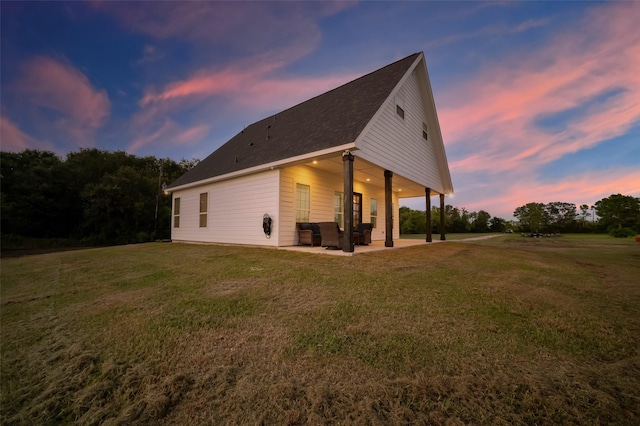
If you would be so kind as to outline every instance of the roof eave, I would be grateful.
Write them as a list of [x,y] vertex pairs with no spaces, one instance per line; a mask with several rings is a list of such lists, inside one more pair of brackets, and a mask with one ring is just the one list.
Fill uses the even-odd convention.
[[332,154],[340,153],[346,150],[352,150],[356,149],[355,142],[332,147],[323,150],[317,151],[264,164],[209,178],[188,183],[174,187],[170,187],[166,189],[167,194],[191,188],[239,177],[252,174],[283,167],[303,162]]

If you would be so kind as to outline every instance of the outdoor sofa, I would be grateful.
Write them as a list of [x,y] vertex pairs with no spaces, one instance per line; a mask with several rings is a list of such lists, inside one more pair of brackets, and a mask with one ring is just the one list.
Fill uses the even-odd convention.
[[[338,224],[334,222],[322,222],[318,223],[304,222],[297,222],[296,227],[298,234],[298,241],[300,245],[308,245],[315,246],[319,245],[328,248],[342,249],[344,232],[340,229]],[[371,236],[373,225],[370,223],[360,223],[353,232],[353,243],[359,245],[366,245],[371,244]]]

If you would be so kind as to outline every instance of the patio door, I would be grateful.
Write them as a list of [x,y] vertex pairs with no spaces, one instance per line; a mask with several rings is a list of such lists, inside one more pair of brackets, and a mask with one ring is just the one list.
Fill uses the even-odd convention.
[[362,221],[362,194],[353,192],[353,227],[356,228]]

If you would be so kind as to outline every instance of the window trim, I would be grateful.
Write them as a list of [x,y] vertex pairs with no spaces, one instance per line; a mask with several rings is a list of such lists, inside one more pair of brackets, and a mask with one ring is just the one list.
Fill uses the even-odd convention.
[[[340,228],[344,228],[344,193],[339,191],[334,191],[333,203],[334,205],[334,217],[333,221],[337,223]],[[337,205],[336,203],[337,200]]]
[[[378,209],[377,200],[378,199],[372,198],[370,200],[370,221],[372,224],[372,228],[377,228]],[[375,206],[375,211],[374,208],[374,204]]]
[[180,226],[180,209],[181,199],[180,197],[176,197],[173,201],[173,227],[175,228],[179,228]]
[[[310,222],[310,213],[311,201],[310,203],[311,194],[310,185],[305,184],[301,183],[295,183],[295,214],[296,222]],[[304,190],[306,194],[305,200],[300,200],[300,190]],[[305,202],[305,206],[301,206],[301,201]]]
[[199,208],[199,228],[207,228],[208,198],[208,192],[204,193],[200,193]]

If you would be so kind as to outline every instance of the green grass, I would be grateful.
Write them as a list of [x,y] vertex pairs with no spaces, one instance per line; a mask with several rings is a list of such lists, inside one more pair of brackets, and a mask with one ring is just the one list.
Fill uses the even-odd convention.
[[[495,235],[502,235],[499,233],[446,233],[444,238],[448,241],[456,241],[471,238],[476,238],[484,236]],[[400,239],[409,239],[426,240],[426,234],[401,234]],[[440,234],[432,234],[432,240],[436,241],[440,240]]]
[[324,256],[267,249],[156,243],[44,254],[2,260],[0,327],[2,365],[0,407],[2,424],[204,424],[407,423],[540,424],[640,423],[640,245],[631,239],[578,235],[539,239],[504,234],[492,239],[420,246],[348,257]]

